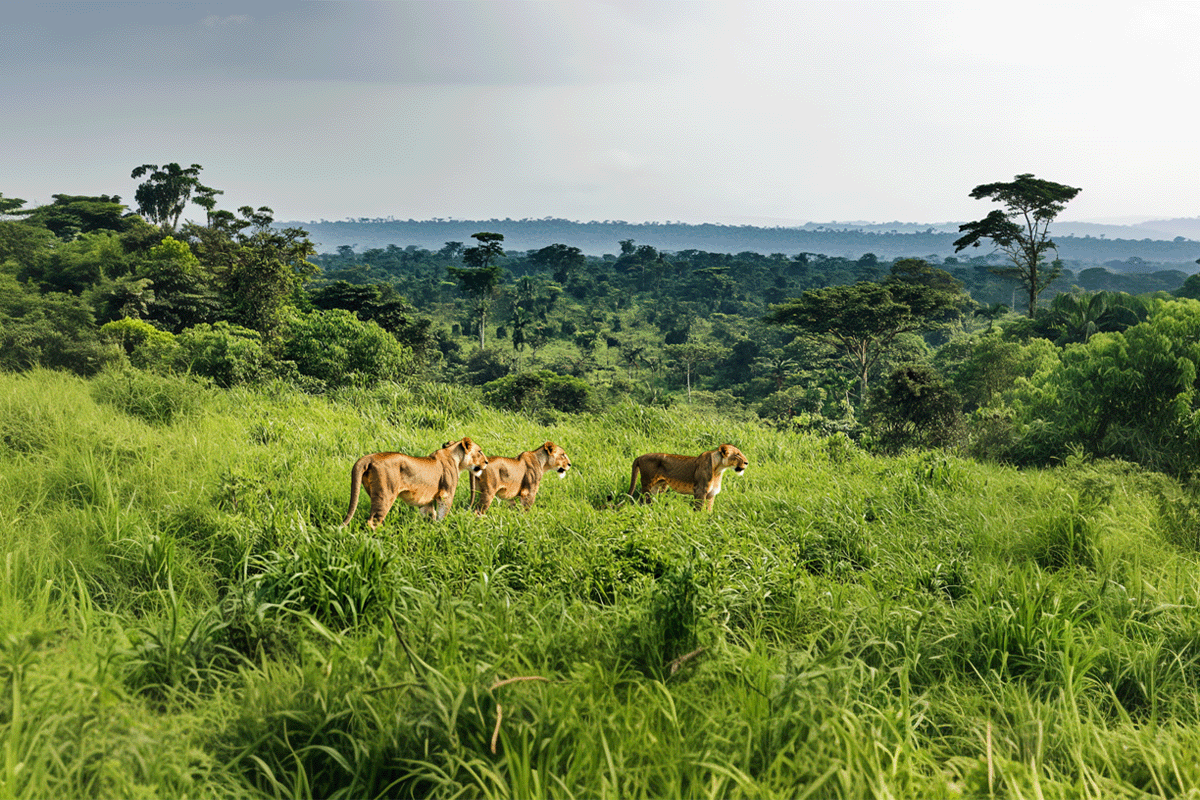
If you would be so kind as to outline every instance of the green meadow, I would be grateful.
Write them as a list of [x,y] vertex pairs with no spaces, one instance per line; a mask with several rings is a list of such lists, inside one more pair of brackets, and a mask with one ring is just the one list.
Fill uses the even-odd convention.
[[[1176,481],[1127,463],[1072,457],[1052,469],[1016,470],[933,451],[871,457],[845,438],[780,432],[748,417],[682,405],[668,410],[621,403],[591,415],[504,413],[481,404],[476,391],[440,384],[348,389],[313,397],[281,385],[224,390],[138,371],[109,371],[88,379],[39,370],[0,376],[0,785],[2,797],[525,798],[940,798],[1171,797],[1200,795],[1200,512]],[[386,449],[421,454],[468,434],[490,455],[513,455],[553,439],[577,467],[562,481],[549,474],[530,513],[498,502],[485,518],[466,511],[466,478],[446,521],[433,525],[399,504],[376,533],[365,528],[366,504],[343,530],[351,465],[359,455]],[[632,458],[653,449],[694,455],[726,441],[751,459],[744,476],[727,474],[712,514],[696,513],[680,494],[643,506],[625,498]]]

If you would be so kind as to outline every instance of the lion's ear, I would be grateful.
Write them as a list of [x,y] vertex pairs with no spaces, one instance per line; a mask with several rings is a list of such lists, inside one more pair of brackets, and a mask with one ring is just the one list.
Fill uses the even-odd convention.
[[470,437],[463,437],[461,443],[465,448],[469,450],[473,445],[473,443]]
[[727,456],[730,451],[730,446],[727,444],[722,444],[719,448],[719,453],[723,456]]
[[553,442],[547,440],[542,447],[545,451],[550,452],[553,450],[554,446]]

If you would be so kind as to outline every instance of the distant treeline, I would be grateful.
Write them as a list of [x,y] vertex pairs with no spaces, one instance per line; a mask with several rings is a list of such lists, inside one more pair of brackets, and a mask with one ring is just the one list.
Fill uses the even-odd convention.
[[[912,257],[940,259],[955,256],[953,242],[961,235],[950,225],[919,227],[901,223],[885,230],[882,226],[845,226],[765,227],[711,224],[661,223],[633,223],[613,220],[585,222],[550,218],[524,219],[458,220],[454,219],[323,221],[296,223],[308,231],[319,252],[333,252],[346,245],[360,252],[390,245],[412,245],[437,251],[448,241],[468,241],[471,234],[483,230],[504,234],[505,250],[536,250],[559,242],[578,248],[588,255],[617,254],[619,241],[631,239],[662,251],[700,250],[718,253],[781,253],[791,256],[808,253],[856,259],[869,252],[882,260]],[[1165,268],[1193,271],[1200,254],[1200,242],[1182,237],[1173,239],[1120,239],[1061,235],[1054,237],[1065,265],[1079,269],[1101,265],[1115,271],[1150,272]],[[985,254],[977,250],[959,254],[960,258]]]

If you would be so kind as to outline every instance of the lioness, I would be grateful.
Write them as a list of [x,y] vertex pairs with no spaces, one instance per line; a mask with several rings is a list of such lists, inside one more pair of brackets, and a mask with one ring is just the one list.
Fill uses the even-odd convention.
[[353,466],[351,474],[351,492],[349,509],[341,526],[347,526],[353,518],[357,507],[361,485],[365,486],[371,500],[371,512],[367,523],[373,530],[381,524],[397,498],[417,508],[431,520],[442,520],[450,507],[458,484],[460,471],[467,469],[477,475],[487,466],[488,460],[478,445],[467,436],[458,441],[449,442],[429,456],[424,457],[392,452],[384,452],[363,456]]
[[[514,501],[519,498],[524,509],[529,509],[534,503],[544,472],[548,469],[556,470],[560,478],[565,478],[567,471],[571,466],[570,460],[563,448],[547,440],[539,449],[522,453],[515,458],[492,457],[483,472],[471,477],[472,504],[480,515],[486,514],[495,497]],[[477,504],[475,492],[479,492]]]
[[732,467],[737,474],[742,474],[749,461],[739,449],[729,444],[722,444],[719,448],[705,452],[696,457],[659,453],[644,454],[635,459],[633,463],[629,494],[633,496],[640,472],[642,498],[644,502],[650,502],[654,495],[669,488],[684,494],[690,494],[695,498],[694,507],[698,510],[702,507],[707,511],[712,509],[713,500],[721,490],[722,473]]

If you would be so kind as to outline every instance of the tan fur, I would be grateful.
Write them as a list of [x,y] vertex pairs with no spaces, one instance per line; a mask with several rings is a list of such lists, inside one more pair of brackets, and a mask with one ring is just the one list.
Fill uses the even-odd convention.
[[529,509],[533,504],[539,489],[541,478],[547,469],[554,469],[563,478],[572,465],[563,448],[547,440],[538,450],[524,452],[514,458],[496,457],[490,459],[487,467],[480,475],[471,477],[472,504],[480,515],[486,514],[496,496],[504,500],[520,500],[524,509]]
[[721,490],[722,473],[731,467],[740,475],[748,465],[748,460],[739,449],[729,444],[722,444],[719,448],[705,452],[696,457],[659,453],[650,453],[639,456],[633,462],[629,494],[633,496],[640,472],[642,498],[644,502],[651,502],[653,495],[668,489],[694,496],[694,508],[710,511],[716,496]]
[[419,508],[421,513],[431,520],[443,520],[451,505],[458,485],[460,471],[470,469],[476,475],[487,466],[488,460],[480,448],[468,436],[458,441],[448,442],[428,457],[415,456],[391,452],[384,452],[363,456],[354,464],[351,474],[351,494],[348,512],[341,526],[347,526],[355,515],[361,487],[365,486],[371,501],[371,511],[367,524],[373,529],[381,525],[397,498]]

